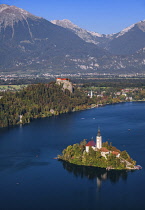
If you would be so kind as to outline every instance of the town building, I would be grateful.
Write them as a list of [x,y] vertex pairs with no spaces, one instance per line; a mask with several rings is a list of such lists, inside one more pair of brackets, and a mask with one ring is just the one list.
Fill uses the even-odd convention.
[[92,91],[88,93],[88,95],[91,99],[93,96],[93,91],[91,90]]
[[120,153],[115,151],[112,151],[112,155],[113,154],[117,157],[119,158],[120,157]]
[[110,152],[107,148],[103,147],[100,149],[101,155],[102,156],[106,158],[106,155],[110,154]]

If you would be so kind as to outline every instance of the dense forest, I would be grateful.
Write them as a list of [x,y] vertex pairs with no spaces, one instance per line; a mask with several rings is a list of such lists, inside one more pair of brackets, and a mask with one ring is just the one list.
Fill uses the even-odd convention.
[[[16,90],[10,86],[10,91],[8,85],[7,91],[0,91],[0,127],[5,127],[15,125],[22,123],[22,124],[29,123],[33,118],[37,118],[48,117],[53,115],[57,115],[74,111],[83,110],[87,108],[101,106],[108,104],[112,104],[116,103],[132,101],[145,101],[145,87],[139,88],[127,88],[123,89],[120,87],[102,87],[90,86],[90,84],[85,84],[81,87],[75,86],[73,93],[66,89],[63,91],[62,86],[58,85],[54,82],[51,82],[47,84],[42,83],[25,86],[24,85],[19,87],[15,85]],[[91,96],[91,90],[93,95]]]
[[3,127],[15,125],[20,123],[21,122],[22,124],[29,123],[33,118],[48,117],[54,115],[58,115],[62,113],[66,113],[74,111],[81,110],[88,108],[92,103],[93,101],[82,92],[76,88],[73,93],[70,93],[69,90],[62,90],[62,87],[58,85],[54,82],[52,82],[48,84],[40,84],[30,85],[25,88],[24,89],[17,92],[5,92],[3,96],[0,100],[0,127]]

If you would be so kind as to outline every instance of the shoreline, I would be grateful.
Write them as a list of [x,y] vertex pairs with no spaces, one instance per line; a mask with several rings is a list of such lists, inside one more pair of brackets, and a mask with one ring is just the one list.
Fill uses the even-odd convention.
[[98,169],[96,168],[101,169],[105,169],[107,171],[125,171],[129,172],[130,171],[135,171],[140,169],[134,168],[119,169],[112,168],[106,167],[108,168],[104,167],[100,167],[91,165],[86,165],[80,164],[82,165],[73,163],[70,162],[57,157],[58,162],[59,161],[62,161],[76,166],[85,167],[92,167]]
[[[21,126],[25,125],[30,124],[33,120],[46,118],[58,116],[64,114],[72,113],[74,112],[83,111],[91,109],[103,107],[108,105],[112,105],[124,103],[141,102],[145,102],[145,100],[138,100],[136,101],[123,101],[114,103],[98,104],[95,105],[95,104],[90,105],[86,108],[85,109],[75,110],[76,111],[72,110],[71,112],[67,112],[58,114],[52,114],[48,116],[42,117],[37,117],[31,118],[33,119],[29,122],[25,123],[16,123],[18,124],[2,127],[0,127],[0,129],[7,128],[12,128],[16,126]],[[95,106],[92,106],[93,105]]]

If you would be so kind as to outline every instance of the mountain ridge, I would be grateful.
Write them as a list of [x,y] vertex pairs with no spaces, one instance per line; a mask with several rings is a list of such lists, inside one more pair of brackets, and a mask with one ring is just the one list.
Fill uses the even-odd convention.
[[[85,41],[92,43],[100,47],[109,51],[110,53],[120,55],[126,55],[135,53],[140,49],[144,47],[145,47],[145,20],[139,22],[127,27],[121,31],[117,33],[109,34],[100,34],[96,32],[92,32],[84,29],[82,29],[68,20],[53,20],[51,22],[62,27],[70,29],[72,31]],[[65,24],[68,23],[70,24]],[[133,37],[132,39],[130,38]]]
[[[70,31],[69,31],[46,20],[38,17],[26,12],[22,9],[11,6],[6,6],[0,13],[0,21],[1,32],[0,33],[0,40],[1,42],[0,57],[4,59],[0,59],[0,66],[2,66],[2,70],[5,69],[22,69],[22,70],[27,68],[39,70],[40,69],[47,69],[51,72],[54,71],[58,71],[59,69],[68,70],[73,68],[74,70],[75,67],[71,65],[73,59],[86,59],[90,56],[95,56],[96,58],[101,56],[107,54],[103,49],[100,49],[94,45],[86,42],[81,39],[76,35]],[[9,54],[9,62],[6,58],[6,54]],[[10,19],[14,20],[9,24]],[[25,12],[26,16],[23,15]],[[7,12],[9,15],[7,16]]]
[[[110,35],[102,35],[95,32],[90,32],[75,25],[75,27],[70,21],[65,20],[67,29],[40,17],[38,17],[22,9],[16,7],[2,4],[4,5],[0,5],[0,72],[15,72],[21,74],[41,74],[46,72],[51,74],[62,73],[75,73],[79,72],[84,73],[93,72],[112,73],[140,72],[144,72],[145,62],[145,55],[144,51],[145,43],[145,22],[143,21],[128,28],[119,36],[119,33]],[[75,28],[74,31],[70,28]]]
[[58,25],[65,28],[70,30],[80,37],[82,39],[87,42],[92,43],[100,47],[101,47],[103,46],[99,43],[104,43],[109,37],[108,35],[100,34],[96,32],[89,31],[81,28],[70,21],[70,20],[65,19],[63,20],[55,20],[49,21],[52,23],[56,25]]

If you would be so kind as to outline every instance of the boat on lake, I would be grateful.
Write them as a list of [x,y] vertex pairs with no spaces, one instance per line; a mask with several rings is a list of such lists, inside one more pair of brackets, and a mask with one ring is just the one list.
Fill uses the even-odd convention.
[[137,165],[136,164],[135,169],[140,170],[143,168],[139,165]]

